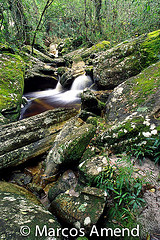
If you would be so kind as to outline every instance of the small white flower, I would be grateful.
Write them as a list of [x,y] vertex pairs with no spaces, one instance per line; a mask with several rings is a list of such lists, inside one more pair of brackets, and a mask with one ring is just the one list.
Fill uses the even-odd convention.
[[124,133],[127,133],[127,131],[128,130],[124,129]]
[[156,130],[152,130],[151,133],[152,135],[156,135],[157,134],[157,130],[155,129]]
[[149,132],[142,132],[143,136],[146,137],[150,137],[152,134]]
[[146,120],[142,123],[145,124],[146,126],[150,126],[150,122]]
[[156,125],[155,127],[155,124],[152,124],[150,127],[151,130],[155,129]]

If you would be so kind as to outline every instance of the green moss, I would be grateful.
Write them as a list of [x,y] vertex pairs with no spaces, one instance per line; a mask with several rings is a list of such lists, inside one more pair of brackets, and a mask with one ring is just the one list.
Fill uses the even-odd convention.
[[86,75],[92,76],[93,74],[93,66],[86,66],[85,71],[86,71]]
[[83,51],[81,55],[83,60],[88,60],[88,58],[89,58],[91,54],[99,52],[104,51],[110,47],[110,42],[106,41],[101,41],[103,42],[98,43],[91,47],[86,49],[86,50]]
[[[49,63],[47,62],[51,62],[54,60],[52,58],[46,55],[38,50],[34,48],[33,52],[33,56],[39,59],[44,62]],[[27,46],[23,47],[23,51],[29,53],[30,55],[32,51],[32,47],[29,45],[25,45]]]
[[159,60],[160,60],[160,30],[156,31],[155,31],[148,34],[146,40],[140,45],[141,50],[140,52],[142,56],[141,63],[144,67],[146,67],[155,62]]
[[[95,148],[90,147],[88,148],[87,148],[82,157],[81,162],[88,160],[86,159],[90,159],[95,156],[96,156],[96,153],[97,149]],[[85,165],[84,166],[85,168]]]
[[142,72],[138,77],[133,80],[134,81],[134,85],[133,90],[136,94],[135,102],[139,105],[146,101],[146,97],[147,99],[149,95],[153,94],[160,85],[160,62],[159,62],[154,66],[149,68]]
[[28,199],[32,201],[32,202],[36,204],[40,204],[40,202],[32,193],[21,187],[11,183],[3,182],[1,180],[0,185],[0,192],[6,192],[15,194],[24,196]]
[[86,123],[91,124],[97,127],[98,123],[98,121],[97,117],[94,117],[90,116],[89,118],[88,116]]
[[85,150],[91,139],[94,135],[95,131],[96,130],[94,126],[90,124],[83,126],[75,132],[74,136],[70,135],[66,138],[65,137],[63,144],[62,142],[58,148],[58,152],[60,155],[60,162],[69,164],[68,163],[73,161],[73,160],[77,161],[78,160],[82,157],[82,155]]
[[72,59],[74,63],[77,63],[84,60],[82,58],[80,55],[75,55],[77,56],[73,57],[73,59]]
[[88,238],[84,237],[79,237],[75,240],[88,240]]
[[12,110],[14,112],[11,117],[7,115],[7,117],[11,118],[11,120],[15,120],[19,117],[20,107],[21,104],[24,85],[24,62],[20,56],[11,54],[7,53],[9,54],[2,54],[0,58],[0,112],[3,110],[8,111]]
[[97,45],[92,46],[91,50],[94,52],[97,52],[105,50],[109,48],[110,46],[110,42],[108,41],[102,41],[102,42],[95,44]]

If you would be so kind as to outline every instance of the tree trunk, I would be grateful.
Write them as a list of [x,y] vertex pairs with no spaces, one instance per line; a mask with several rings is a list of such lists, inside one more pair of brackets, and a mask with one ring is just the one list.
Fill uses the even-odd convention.
[[39,21],[35,30],[32,42],[32,46],[31,44],[32,48],[32,53],[33,55],[33,50],[34,46],[37,33],[39,30],[40,25],[41,23],[46,10],[47,10],[48,7],[52,4],[53,0],[47,0],[47,2],[43,10]]
[[96,22],[97,26],[98,24],[98,29],[100,32],[101,33],[102,33],[101,24],[101,17],[100,13],[102,5],[102,0],[95,0],[95,4],[96,16],[95,14]]
[[17,35],[19,40],[21,40],[26,44],[30,44],[30,30],[31,30],[27,20],[25,16],[23,5],[21,1],[22,0],[18,0],[12,1],[13,0],[8,0],[10,10],[16,27],[18,35],[17,33]]

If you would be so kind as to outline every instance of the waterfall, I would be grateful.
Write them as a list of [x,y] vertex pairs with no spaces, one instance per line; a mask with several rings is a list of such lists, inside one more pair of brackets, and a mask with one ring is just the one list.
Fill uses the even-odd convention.
[[58,82],[55,89],[56,90],[59,92],[63,91],[63,87],[60,83],[59,80]]
[[85,75],[86,74],[79,76],[74,80],[74,81],[71,87],[71,90],[83,90],[87,87],[91,86],[92,85],[92,81],[90,77]]
[[34,111],[36,114],[47,110],[59,107],[71,107],[80,108],[80,104],[81,100],[80,96],[84,89],[92,85],[92,80],[89,76],[83,75],[76,77],[70,89],[70,90],[65,91],[59,81],[58,82],[55,88],[56,89],[49,89],[47,90],[34,92],[25,94],[25,97],[29,98],[28,99],[28,103],[21,111],[21,119],[33,115]]

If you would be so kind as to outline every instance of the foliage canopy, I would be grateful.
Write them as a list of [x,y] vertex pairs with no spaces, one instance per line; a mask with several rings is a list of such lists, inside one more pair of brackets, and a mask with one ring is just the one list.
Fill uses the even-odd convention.
[[42,23],[38,26],[36,42],[41,45],[49,43],[53,41],[59,41],[59,39],[70,38],[79,38],[83,44],[91,44],[105,39],[112,43],[121,41],[144,33],[153,31],[159,27],[159,19],[160,7],[159,0],[100,0],[53,0],[47,9],[46,9],[42,19],[41,18],[43,12],[46,4],[45,0],[3,0],[0,4],[0,26],[1,30],[0,35],[0,39],[4,44],[7,40],[11,43],[15,43],[20,46],[24,44],[30,44],[33,40],[35,31],[40,18]]

